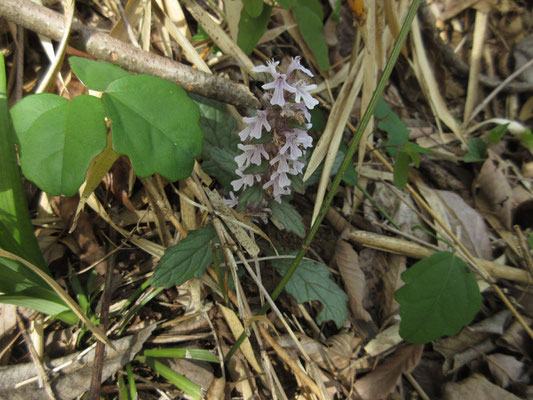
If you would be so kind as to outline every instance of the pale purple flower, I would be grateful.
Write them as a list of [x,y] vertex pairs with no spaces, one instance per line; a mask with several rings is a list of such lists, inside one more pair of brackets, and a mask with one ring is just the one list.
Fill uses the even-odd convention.
[[244,117],[243,121],[249,125],[239,133],[241,140],[242,141],[246,140],[249,136],[257,139],[261,138],[263,126],[267,131],[271,131],[271,127],[267,119],[268,111],[263,111],[259,110],[261,111],[257,111],[256,116],[252,117]]
[[306,164],[302,162],[297,160],[294,160],[292,166],[293,164],[293,169],[291,169],[288,173],[292,174],[293,175],[301,174],[303,172],[303,168],[305,165]]
[[305,118],[309,124],[307,124],[307,128],[309,129],[313,126],[310,124],[311,120],[311,115],[308,110],[304,102],[300,102],[293,105],[293,109],[296,111],[301,111],[304,115]]
[[240,176],[240,178],[231,182],[231,186],[232,185],[235,192],[239,191],[242,188],[246,189],[247,186],[252,186],[254,183],[254,179],[255,175],[253,174],[243,174],[243,172],[238,169],[239,170],[235,170],[236,174]]
[[287,76],[290,76],[293,71],[298,70],[299,70],[303,72],[309,76],[312,77],[314,76],[310,70],[304,67],[300,64],[301,56],[294,57],[286,72]]
[[308,91],[311,90],[316,89],[317,85],[316,84],[306,85],[300,79],[293,88],[295,91],[295,102],[299,103],[302,99],[308,109],[312,109],[320,102],[312,97]]
[[306,131],[296,128],[295,128],[291,131],[296,134],[296,137],[295,142],[303,145],[303,147],[307,148],[312,146],[312,138]]
[[263,185],[263,189],[266,189],[271,186],[273,187],[273,193],[276,200],[281,203],[281,196],[284,195],[290,194],[290,188],[288,187],[291,183],[285,172],[274,172],[271,176],[269,181]]
[[261,165],[261,156],[268,160],[269,156],[265,149],[263,144],[256,144],[248,145],[238,144],[238,148],[245,152],[240,155],[235,157],[235,160],[242,171],[245,168],[250,165],[250,163],[257,165]]
[[252,71],[257,72],[261,72],[270,73],[275,80],[279,74],[277,71],[277,65],[279,65],[279,61],[276,61],[272,60],[265,63],[268,65],[260,65],[253,68],[252,67]]
[[274,91],[270,103],[273,105],[278,105],[282,108],[285,104],[284,92],[285,90],[291,93],[295,93],[297,90],[286,82],[287,74],[279,74],[277,78],[273,81],[262,86],[263,89],[274,89]]
[[238,198],[235,195],[233,191],[230,191],[229,196],[230,194],[230,198],[228,199],[224,198],[223,201],[225,205],[231,208],[233,208],[237,206],[239,202]]
[[284,145],[280,149],[280,154],[285,154],[289,149],[290,155],[291,160],[296,160],[303,155],[302,151],[299,147],[299,143],[296,141],[297,137],[297,133],[292,130],[285,133],[286,141]]
[[289,171],[290,168],[288,164],[288,154],[282,154],[280,151],[275,157],[270,160],[270,165],[274,165],[278,163],[277,167],[277,171],[278,173],[285,172]]

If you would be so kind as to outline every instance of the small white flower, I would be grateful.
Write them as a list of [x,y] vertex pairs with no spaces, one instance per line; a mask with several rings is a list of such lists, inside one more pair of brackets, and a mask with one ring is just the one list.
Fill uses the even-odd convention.
[[295,142],[303,145],[303,147],[307,148],[312,146],[312,138],[306,131],[296,128],[295,127],[292,131],[296,134],[296,137]]
[[316,89],[317,85],[316,84],[306,85],[301,80],[296,83],[294,87],[295,91],[295,102],[299,103],[302,99],[308,109],[312,109],[320,102],[313,97],[307,92],[310,90]]
[[298,135],[293,131],[285,132],[286,141],[284,145],[280,149],[280,153],[285,154],[289,149],[290,155],[290,159],[296,160],[303,155],[302,151],[299,147],[299,143],[296,140]]
[[261,137],[263,126],[267,131],[271,131],[271,127],[267,119],[267,111],[257,111],[256,116],[252,117],[244,117],[243,121],[249,125],[239,133],[242,142],[249,137],[259,139]]
[[235,192],[239,191],[242,188],[246,189],[247,186],[252,186],[254,182],[255,175],[251,174],[243,174],[243,172],[239,170],[235,170],[236,174],[242,177],[238,179],[231,182],[231,184]]
[[290,168],[288,164],[288,154],[284,154],[280,153],[270,160],[270,164],[273,165],[277,163],[278,163],[277,170],[278,173],[287,172]]
[[302,57],[298,56],[294,58],[293,59],[293,60],[287,69],[286,73],[289,77],[293,71],[298,70],[302,71],[303,72],[309,76],[312,77],[314,76],[310,70],[302,66],[300,62],[301,58]]
[[250,163],[257,165],[261,165],[261,156],[268,160],[269,156],[265,150],[263,144],[257,144],[248,145],[238,144],[238,148],[245,152],[240,155],[235,157],[235,161],[238,163],[239,169],[243,170],[250,165]]
[[230,191],[229,196],[230,194],[230,198],[228,199],[224,198],[223,201],[225,205],[231,208],[233,208],[237,206],[239,202],[238,198],[235,195],[233,191]]
[[263,72],[271,74],[274,79],[280,74],[277,71],[277,65],[279,65],[279,61],[276,61],[272,60],[265,63],[268,65],[260,65],[253,68],[252,67],[252,71],[257,72]]
[[286,74],[279,74],[279,76],[273,81],[262,86],[263,89],[274,89],[274,91],[270,103],[273,105],[278,105],[282,108],[285,104],[284,93],[285,90],[291,93],[295,93],[296,89],[292,86],[287,83],[286,80],[287,77]]

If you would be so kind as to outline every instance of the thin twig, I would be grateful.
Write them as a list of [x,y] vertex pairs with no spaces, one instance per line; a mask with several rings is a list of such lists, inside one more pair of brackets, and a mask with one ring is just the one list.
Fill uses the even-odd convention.
[[18,312],[17,312],[16,316],[19,329],[23,336],[29,352],[33,362],[39,374],[40,382],[46,393],[48,397],[52,400],[56,400],[56,398],[50,383],[47,373],[43,364],[37,352],[22,320]]
[[[160,77],[176,83],[191,92],[238,106],[252,108],[260,108],[260,103],[245,86],[216,76],[204,73],[191,67],[142,50],[114,38],[107,34],[88,27],[76,20],[72,24],[71,35],[69,43],[77,49],[85,52],[100,60],[110,62],[133,72],[142,73]],[[64,27],[64,19],[62,15],[42,6],[36,4],[29,0],[0,0],[0,17],[57,41],[62,39]]]
[[[113,270],[116,259],[116,253],[113,253],[107,262],[105,281],[101,306],[100,323],[105,333],[109,320],[109,309],[111,304],[112,294],[112,286]],[[99,341],[96,348],[89,395],[89,400],[98,400],[100,397],[100,391],[102,374],[105,358],[105,345],[103,342]],[[112,229],[111,236],[114,242],[116,239],[116,232]]]

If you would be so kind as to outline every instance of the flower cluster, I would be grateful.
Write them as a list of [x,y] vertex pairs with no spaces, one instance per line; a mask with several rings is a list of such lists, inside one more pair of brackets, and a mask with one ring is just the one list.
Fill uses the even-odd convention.
[[[284,74],[278,70],[279,61],[269,61],[266,65],[254,67],[253,71],[271,74],[272,81],[261,86],[267,91],[264,96],[265,101],[268,105],[265,110],[258,111],[254,117],[242,119],[248,125],[239,134],[241,142],[238,147],[243,153],[234,158],[238,166],[236,173],[240,178],[231,182],[234,192],[256,185],[261,185],[268,198],[272,198],[281,203],[281,196],[291,194],[291,182],[290,175],[297,175],[302,173],[305,164],[300,159],[305,153],[305,149],[312,146],[312,137],[306,132],[311,126],[311,116],[308,110],[317,105],[318,101],[309,94],[309,90],[316,88],[314,84],[307,85],[304,80],[297,80],[296,72],[300,71],[312,78],[312,72],[300,64],[300,57],[294,57]],[[233,206],[237,204],[235,196],[231,193],[232,200],[228,200],[228,204]]]

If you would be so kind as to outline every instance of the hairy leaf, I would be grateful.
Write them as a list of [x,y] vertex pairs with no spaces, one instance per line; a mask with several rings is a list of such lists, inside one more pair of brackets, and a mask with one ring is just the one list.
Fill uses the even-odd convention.
[[409,170],[409,165],[410,159],[409,154],[404,151],[398,153],[394,166],[393,172],[394,184],[400,189],[404,189],[406,185],[408,180]]
[[286,229],[295,233],[299,236],[303,238],[305,235],[305,228],[303,223],[303,219],[293,206],[286,202],[282,202],[281,204],[276,201],[272,201],[268,204],[272,211],[273,216],[277,218],[285,227]]
[[181,285],[191,278],[195,277],[198,278],[202,276],[206,269],[213,261],[212,250],[210,242],[215,240],[217,236],[215,229],[211,224],[190,232],[188,236],[176,245],[167,249],[156,268],[151,281],[152,286],[157,287],[169,287],[175,285]]
[[239,195],[239,204],[237,208],[237,212],[242,212],[247,204],[251,202],[260,202],[263,198],[264,193],[261,187],[257,185],[254,185],[249,187],[245,190]]
[[[333,320],[338,328],[341,328],[347,317],[347,294],[339,288],[336,283],[331,280],[329,271],[326,266],[311,260],[303,260],[285,287],[286,291],[294,297],[298,303],[302,303],[315,300],[321,302],[323,307],[316,319],[319,324],[328,320]],[[272,262],[274,266],[281,274],[285,274],[291,264],[291,260],[285,259],[277,259]],[[291,255],[296,255],[294,251]]]
[[434,254],[416,263],[402,274],[402,280],[407,284],[396,292],[396,299],[401,306],[400,314],[401,318],[400,333],[401,337],[408,342],[421,344],[429,342],[443,336],[456,334],[466,325],[471,322],[481,307],[481,295],[474,275],[469,269],[464,261],[451,253],[443,251]]

